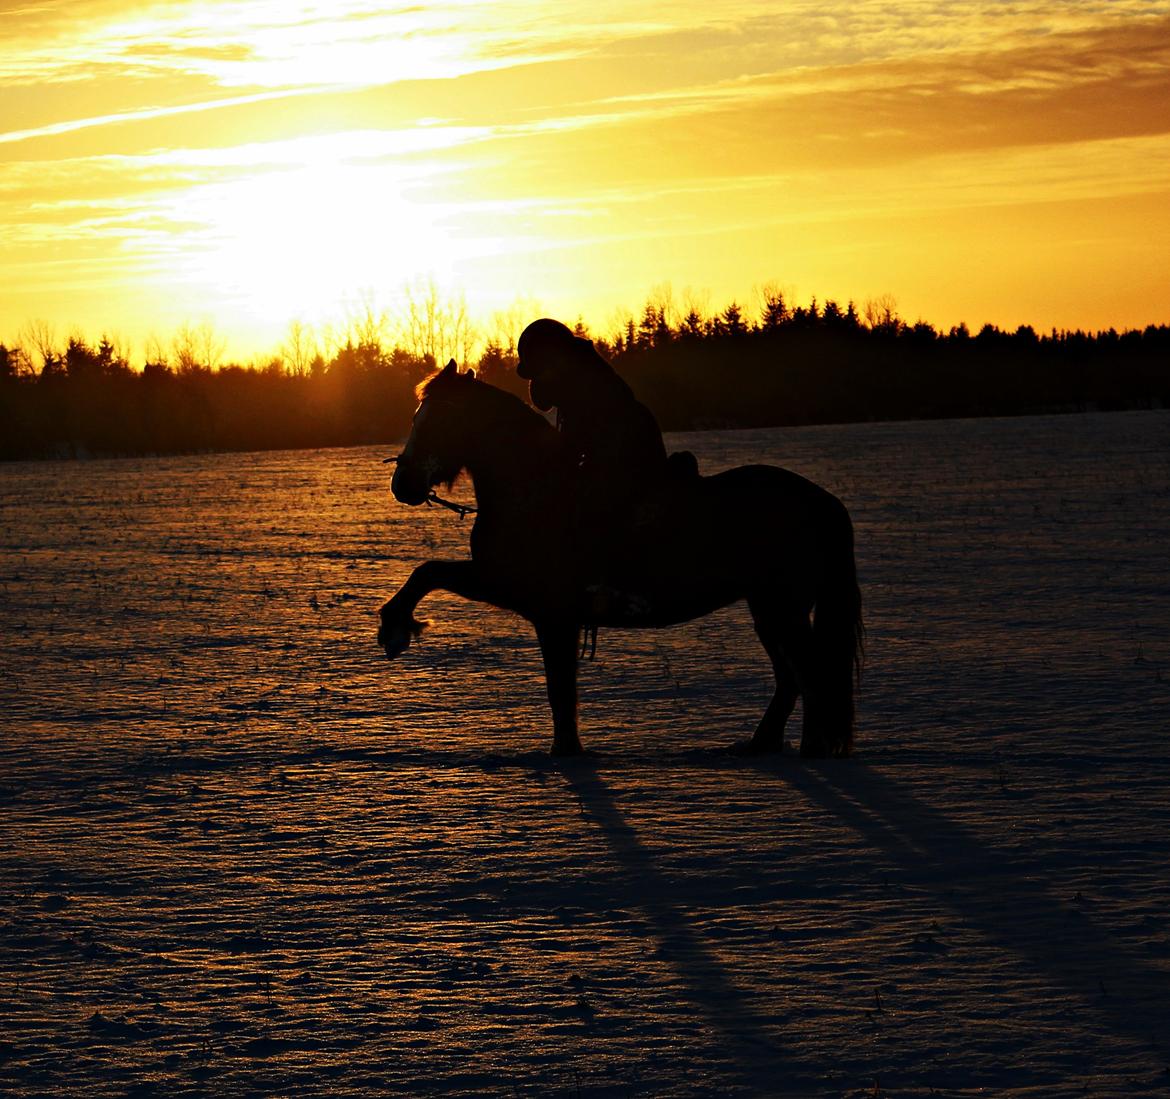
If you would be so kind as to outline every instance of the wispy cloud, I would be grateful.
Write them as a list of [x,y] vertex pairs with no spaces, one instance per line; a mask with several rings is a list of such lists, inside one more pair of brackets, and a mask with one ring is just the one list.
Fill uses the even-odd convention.
[[[616,294],[618,278],[688,278],[687,270],[728,272],[775,256],[813,271],[824,255],[847,254],[860,238],[857,225],[916,214],[956,225],[968,210],[1085,203],[1159,193],[1170,176],[1170,0],[860,1],[846,5],[814,0],[681,0],[658,10],[624,0],[473,0],[388,4],[367,0],[185,0],[139,5],[107,0],[5,4],[0,0],[0,244],[0,276],[7,285],[48,286],[76,261],[67,281],[74,304],[112,276],[146,272],[173,297],[194,293],[212,270],[232,269],[233,290],[257,316],[290,291],[319,296],[438,265],[472,278],[506,282],[604,288]],[[736,254],[712,260],[724,241],[739,241]],[[816,252],[793,253],[794,241],[815,238]]]
[[7,144],[73,133],[82,130],[225,109],[253,103],[292,98],[311,93],[308,89],[293,88],[170,106],[146,107],[135,110],[65,120],[27,129],[0,132],[0,144]]
[[[503,1],[489,5],[463,0],[439,4],[387,5],[366,0],[339,0],[329,5],[268,0],[186,0],[136,9],[83,1],[73,5],[41,9],[46,18],[30,21],[23,34],[12,33],[0,53],[0,84],[41,83],[177,73],[204,78],[222,87],[277,87],[381,84],[406,79],[445,79],[485,67],[554,59],[593,47],[597,42],[650,31],[662,24],[625,18],[558,20],[548,6]],[[608,3],[600,7],[625,10],[627,5]]]

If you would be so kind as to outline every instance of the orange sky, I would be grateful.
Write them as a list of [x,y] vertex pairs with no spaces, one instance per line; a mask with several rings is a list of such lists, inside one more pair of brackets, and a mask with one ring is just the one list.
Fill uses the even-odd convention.
[[336,327],[363,302],[397,312],[405,286],[422,278],[464,296],[484,335],[507,308],[585,319],[603,333],[668,281],[677,304],[751,303],[761,284],[779,285],[797,300],[894,295],[908,320],[1093,328],[1170,322],[1170,3],[1131,0],[954,4],[938,0],[644,5],[615,0],[540,2],[462,0],[395,6],[340,0],[327,5],[271,0],[127,4],[95,0],[0,0],[0,340],[19,341],[28,321],[45,320],[58,332],[118,333],[138,360],[151,333],[167,344],[178,325],[211,322],[237,357],[278,347],[291,319]]

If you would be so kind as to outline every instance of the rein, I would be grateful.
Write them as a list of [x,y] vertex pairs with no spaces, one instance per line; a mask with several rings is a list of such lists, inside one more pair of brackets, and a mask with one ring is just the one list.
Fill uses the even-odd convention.
[[459,516],[460,520],[464,519],[467,514],[475,514],[479,509],[475,506],[462,504],[444,499],[432,490],[431,490],[426,500],[428,506],[438,505],[454,512]]

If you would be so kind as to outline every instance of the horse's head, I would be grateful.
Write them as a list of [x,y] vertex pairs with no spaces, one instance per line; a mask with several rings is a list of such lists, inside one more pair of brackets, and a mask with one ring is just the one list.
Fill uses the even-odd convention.
[[410,505],[424,504],[436,484],[453,482],[466,463],[465,429],[470,417],[467,400],[475,384],[474,373],[459,374],[455,361],[451,360],[444,369],[427,380],[419,389],[420,404],[415,414],[410,435],[398,460],[391,488],[396,499]]

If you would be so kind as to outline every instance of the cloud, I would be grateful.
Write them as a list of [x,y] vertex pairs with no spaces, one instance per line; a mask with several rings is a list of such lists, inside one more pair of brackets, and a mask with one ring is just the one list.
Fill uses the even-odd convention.
[[[1170,132],[1170,20],[1057,35],[1008,50],[958,53],[763,75],[590,102],[575,112],[561,108],[544,117],[500,129],[495,155],[476,172],[480,187],[507,189],[510,180],[527,179],[544,192],[580,191],[586,181],[601,189],[650,187],[666,173],[675,182],[707,178],[716,163],[724,175],[771,175],[812,171],[824,174],[884,165],[907,164],[951,154],[1102,141]],[[1118,185],[1127,186],[1124,165],[1119,165]]]
[[252,93],[252,94],[170,106],[146,107],[135,110],[65,120],[26,129],[0,132],[0,145],[30,141],[40,138],[54,137],[92,128],[147,121],[224,109],[280,99],[285,100],[310,93],[308,89],[285,89],[277,91]]
[[[0,85],[44,84],[156,74],[200,77],[225,88],[280,88],[345,84],[364,87],[407,79],[443,79],[484,68],[527,63],[588,49],[595,36],[582,25],[575,45],[565,34],[574,30],[539,17],[532,5],[455,2],[391,6],[366,0],[337,0],[329,5],[265,0],[186,0],[127,11],[126,6],[87,2],[46,9],[51,18],[29,20],[12,28],[0,53]],[[644,31],[649,24],[639,23],[625,32]],[[545,48],[554,38],[560,44],[553,50]],[[621,33],[621,22],[606,34]]]
[[[450,81],[371,89],[344,97],[347,115],[368,121],[389,116],[388,95],[407,118],[424,104],[461,120],[290,136],[284,140],[235,142],[227,127],[216,126],[217,144],[44,160],[34,155],[0,168],[0,194],[17,196],[6,212],[31,238],[48,224],[76,223],[79,236],[94,231],[114,236],[135,210],[187,232],[177,195],[195,209],[194,189],[268,175],[278,188],[282,174],[317,164],[377,166],[397,194],[416,187],[442,223],[466,237],[509,234],[519,248],[540,237],[629,235],[627,209],[638,208],[646,233],[731,225],[733,209],[767,224],[881,214],[902,209],[955,209],[967,204],[1040,201],[1157,190],[1168,177],[1164,142],[1153,139],[1170,129],[1170,35],[1166,21],[1067,32],[987,53],[969,51],[764,74],[613,96],[606,82],[581,82],[584,99],[536,101],[530,93],[548,74],[481,71]],[[321,89],[296,89],[74,120],[0,136],[10,146],[84,129],[130,128],[210,111],[278,110],[289,93],[321,99]]]
[[502,268],[541,282],[548,273],[539,263],[506,258],[555,251],[567,287],[582,257],[611,264],[623,243],[640,242],[623,263],[640,268],[719,256],[720,271],[734,271],[741,255],[721,256],[733,240],[768,259],[797,239],[845,254],[860,235],[852,227],[920,216],[958,222],[968,210],[1083,203],[1165,191],[1170,166],[1170,6],[1161,2],[865,0],[852,3],[681,0],[658,10],[620,0],[495,0],[397,5],[341,0],[327,8],[302,0],[190,0],[131,6],[111,0],[7,4],[0,0],[0,82],[7,132],[0,134],[0,228],[5,282],[90,279],[184,267],[184,257],[204,252],[208,268],[240,265],[230,238],[257,239],[291,270],[295,249],[281,240],[282,217],[299,217],[317,255],[328,255],[330,235],[357,235],[349,254],[370,276],[387,271],[364,253],[403,245],[386,226],[409,225],[412,255],[499,256]]
[[[255,113],[255,140],[266,119],[279,126],[279,101],[288,94],[315,101],[310,114],[358,115],[368,127],[387,109],[393,126],[427,113],[478,125],[549,132],[668,122],[695,127],[695,141],[753,140],[787,145],[790,155],[820,157],[826,142],[859,140],[858,154],[915,155],[926,144],[1049,139],[1049,135],[1025,136],[1029,118],[1039,123],[1051,106],[1071,136],[1079,118],[1085,133],[1126,132],[1168,116],[1165,95],[1170,21],[1149,16],[1161,6],[1119,0],[1104,11],[1086,3],[942,4],[861,2],[842,9],[796,1],[778,15],[772,5],[727,5],[714,20],[707,6],[680,1],[665,22],[631,20],[626,3],[560,3],[536,12],[532,5],[505,0],[489,6],[465,3],[387,8],[359,0],[341,0],[324,16],[315,4],[229,1],[161,5],[118,19],[92,0],[72,6],[71,31],[0,49],[0,80],[42,80],[42,94],[17,100],[3,144],[187,114],[274,103],[266,114]],[[43,117],[44,87],[78,78],[101,83],[86,99],[100,108],[82,115]],[[1111,103],[1074,94],[1108,81]]]

